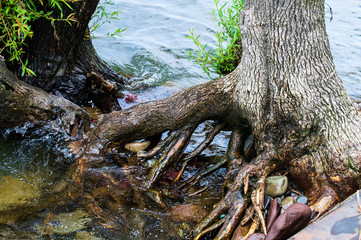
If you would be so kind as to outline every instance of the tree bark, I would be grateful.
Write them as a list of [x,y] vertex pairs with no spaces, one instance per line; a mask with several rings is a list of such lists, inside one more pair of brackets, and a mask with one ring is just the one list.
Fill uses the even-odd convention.
[[[338,76],[333,63],[324,21],[324,1],[253,1],[246,4],[241,14],[240,26],[242,34],[244,50],[242,59],[238,69],[239,76],[235,94],[241,118],[247,119],[252,125],[253,132],[256,138],[256,148],[259,153],[275,148],[279,153],[277,159],[285,164],[290,164],[292,177],[300,184],[309,196],[314,195],[323,181],[336,188],[341,201],[357,189],[356,178],[361,166],[361,134],[360,115],[347,94],[342,82]],[[311,162],[313,166],[317,167],[317,182],[305,180],[306,162]],[[285,152],[279,151],[292,142],[293,147]]]
[[[64,21],[55,21],[53,25],[49,20],[42,18],[31,24],[34,35],[27,44],[27,54],[29,63],[28,67],[34,71],[37,76],[21,76],[21,69],[16,65],[12,65],[8,64],[10,69],[22,80],[29,84],[40,88],[50,93],[65,97],[67,99],[79,105],[89,105],[89,101],[91,101],[100,107],[103,112],[109,112],[120,109],[117,99],[124,84],[125,78],[115,73],[97,54],[92,44],[88,27],[89,22],[98,4],[99,0],[85,0],[83,1],[73,1],[67,3],[73,8],[71,9],[62,4],[63,14],[65,17],[74,13],[76,21],[70,24]],[[113,85],[112,89],[105,88],[91,89],[91,84],[87,76],[93,72],[102,78],[105,85]],[[50,9],[49,6],[45,6],[43,11],[53,11],[53,18],[60,18],[60,11],[57,9]],[[105,102],[110,102],[110,105],[105,107],[100,102],[105,98]],[[93,92],[103,92],[104,94],[100,97]],[[39,4],[38,8],[43,7]]]
[[[236,70],[223,78],[193,87],[166,99],[139,104],[131,108],[103,115],[96,126],[82,142],[78,142],[78,148],[72,150],[78,154],[76,163],[69,172],[74,182],[69,187],[69,196],[75,198],[79,197],[90,174],[99,166],[109,166],[106,157],[109,152],[132,141],[159,135],[169,130],[168,137],[160,141],[158,145],[149,151],[138,155],[140,160],[153,157],[162,152],[161,156],[139,185],[140,191],[147,191],[154,186],[164,171],[180,159],[196,126],[206,120],[215,120],[215,126],[203,143],[184,159],[183,170],[188,161],[206,148],[216,134],[223,129],[233,130],[225,159],[229,162],[230,171],[227,177],[234,182],[224,197],[214,208],[210,214],[195,227],[196,240],[215,226],[222,226],[215,239],[229,239],[250,203],[256,214],[256,218],[266,232],[262,211],[266,177],[271,174],[287,171],[293,182],[307,195],[314,213],[320,215],[351,194],[359,188],[361,165],[361,115],[347,94],[341,80],[336,73],[331,54],[324,21],[324,0],[318,0],[255,0],[246,2],[240,17],[240,27],[242,35],[242,59]],[[25,114],[26,109],[32,109],[32,99],[25,103],[9,94],[0,105],[10,112],[19,106],[19,111],[24,114],[23,122],[32,119],[49,119],[48,115],[35,111],[29,115]],[[78,70],[68,63],[76,62],[75,55],[70,54],[65,62],[54,59],[57,70],[55,75]],[[17,96],[26,90],[17,90],[15,85],[6,81],[8,74],[0,82],[0,90],[13,93]],[[253,133],[255,154],[251,151],[243,151],[245,139],[249,132]],[[32,91],[29,95],[39,92],[40,98],[50,98],[45,93],[25,85],[21,89]],[[92,84],[105,81],[95,73],[87,76]],[[117,201],[116,182],[111,177],[107,183],[114,184],[111,194],[113,200]],[[94,199],[89,194],[85,197],[90,200],[93,209],[99,209],[94,203]],[[83,63],[79,64],[88,72],[92,65]],[[88,1],[83,1],[79,6],[94,6]],[[90,52],[92,48],[85,48],[79,53]],[[219,220],[223,213],[228,213],[224,220]],[[40,76],[48,76],[45,70],[40,72]],[[49,56],[57,56],[52,51]],[[39,101],[34,105],[42,105]]]
[[29,85],[16,78],[16,76],[7,69],[4,58],[0,56],[0,116],[0,129],[22,126],[25,124],[30,124],[30,126],[38,126],[43,125],[48,122],[58,120],[57,126],[58,124],[71,135],[75,137],[81,132],[88,131],[89,129],[89,118],[87,113],[77,105],[61,97],[50,94],[41,89]]
[[[233,148],[241,147],[244,140],[240,131],[250,129],[255,139],[256,158],[248,159],[244,156],[238,159],[239,172],[226,196],[214,209],[195,229],[198,239],[225,211],[229,212],[216,239],[226,239],[230,237],[245,209],[246,200],[239,196],[239,192],[247,188],[251,176],[259,177],[256,188],[252,190],[251,200],[261,222],[263,218],[262,214],[263,200],[257,200],[255,196],[263,196],[266,176],[281,170],[289,172],[291,179],[309,198],[313,211],[319,215],[323,213],[358,189],[361,167],[361,115],[347,94],[341,80],[336,73],[331,54],[324,19],[324,0],[294,0],[268,1],[255,0],[246,2],[240,17],[240,27],[242,35],[242,59],[236,70],[225,77],[190,89],[163,100],[140,104],[127,110],[104,115],[85,144],[87,148],[79,157],[73,179],[80,185],[82,172],[101,163],[106,152],[117,142],[121,144],[159,134],[166,131],[176,132],[176,141],[164,141],[156,152],[168,145],[169,150],[157,162],[145,179],[145,190],[151,187],[164,169],[169,166],[173,155],[176,161],[194,127],[203,121],[211,119],[223,122],[228,128],[237,132],[233,136],[229,149],[227,158],[231,163],[238,154],[246,154]],[[154,156],[153,150],[141,156],[146,157]]]

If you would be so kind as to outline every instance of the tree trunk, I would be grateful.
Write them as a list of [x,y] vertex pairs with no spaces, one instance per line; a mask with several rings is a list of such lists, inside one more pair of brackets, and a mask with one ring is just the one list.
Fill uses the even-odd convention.
[[[312,159],[313,164],[317,164],[320,172],[324,172],[328,178],[342,175],[341,180],[346,176],[355,176],[360,169],[361,159],[361,134],[360,115],[347,94],[342,82],[336,72],[332,59],[324,21],[324,1],[284,1],[280,2],[268,1],[251,1],[242,12],[240,25],[245,46],[241,63],[236,71],[239,73],[235,96],[237,100],[240,117],[246,119],[251,124],[256,140],[258,153],[272,149],[280,150],[285,145],[289,145],[292,141],[295,149],[288,150],[288,154],[279,159],[285,162],[291,163],[292,169],[297,167],[298,162]],[[302,155],[301,159],[293,157],[297,149]],[[352,189],[342,189],[342,194],[349,195]],[[338,185],[337,180],[329,182]]]
[[[27,76],[21,77],[21,71],[17,65],[9,66],[12,71],[22,80],[33,86],[39,87],[50,93],[62,96],[79,105],[89,105],[89,101],[91,101],[100,107],[103,112],[109,112],[120,109],[117,99],[120,93],[119,92],[124,84],[125,78],[117,75],[96,53],[92,44],[88,27],[89,22],[98,4],[99,0],[70,1],[71,9],[62,4],[63,15],[67,16],[73,13],[76,21],[70,24],[64,21],[56,21],[53,25],[49,20],[42,18],[31,24],[35,36],[28,42],[27,52],[29,63],[28,67],[34,71],[37,76]],[[92,80],[87,78],[92,72],[102,78],[103,84],[96,89],[92,89]],[[53,18],[60,18],[60,11],[57,9],[47,9],[50,7],[45,7],[44,11],[53,11]],[[104,102],[110,102],[105,108],[101,102],[105,98]],[[111,85],[112,89],[103,86]],[[99,96],[99,92],[104,93]]]
[[17,79],[15,75],[8,70],[6,66],[3,57],[0,57],[0,116],[0,129],[10,128],[29,124],[33,126],[39,126],[51,121],[57,121],[58,126],[60,122],[61,127],[70,135],[77,137],[78,134],[89,130],[89,118],[87,113],[78,106],[67,100],[61,97],[49,94],[41,89],[31,86]]
[[[206,232],[208,227],[219,219],[220,215],[229,212],[216,239],[228,239],[236,227],[249,201],[238,195],[240,191],[245,193],[251,176],[257,176],[259,180],[251,195],[253,207],[265,229],[262,214],[264,187],[266,175],[286,170],[295,184],[305,192],[311,203],[311,207],[316,214],[320,215],[358,189],[361,166],[361,115],[348,96],[333,63],[324,21],[324,0],[265,1],[255,0],[246,2],[240,17],[240,26],[242,34],[242,59],[237,69],[226,77],[186,90],[167,99],[137,105],[129,109],[104,115],[86,142],[86,150],[80,154],[73,177],[75,183],[70,192],[82,184],[82,175],[87,169],[103,162],[103,156],[113,147],[115,141],[121,144],[170,131],[169,137],[147,153],[139,155],[140,159],[150,157],[168,148],[146,177],[140,188],[146,191],[154,185],[166,168],[179,159],[186,146],[192,132],[199,123],[210,119],[217,120],[219,128],[215,127],[214,134],[222,127],[233,130],[227,156],[228,162],[236,162],[236,166],[231,166],[238,174],[225,197],[214,209],[195,229],[196,239]],[[254,136],[256,155],[254,159],[242,151],[245,135],[250,129]],[[190,155],[199,154],[208,144],[208,139]]]

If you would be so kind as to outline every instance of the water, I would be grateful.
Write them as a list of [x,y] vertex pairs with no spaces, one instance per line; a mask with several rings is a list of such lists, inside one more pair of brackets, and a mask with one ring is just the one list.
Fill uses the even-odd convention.
[[[120,20],[106,25],[95,33],[96,37],[93,42],[100,56],[110,64],[115,70],[132,77],[137,77],[138,81],[128,86],[128,93],[136,93],[138,102],[162,98],[189,87],[210,80],[200,67],[188,61],[187,51],[195,47],[191,40],[185,38],[189,33],[189,29],[194,29],[195,33],[201,34],[201,42],[208,42],[210,47],[214,47],[216,42],[214,34],[217,29],[209,14],[214,8],[213,0],[175,0],[171,1],[161,0],[144,1],[136,0],[114,0],[115,4],[109,7],[108,11],[121,10]],[[45,190],[52,186],[53,182],[61,176],[61,170],[71,163],[61,135],[42,132],[26,134],[26,129],[18,129],[19,138],[9,141],[5,138],[0,138],[0,188],[5,198],[0,198],[2,208],[14,208],[14,215],[19,211],[27,211],[40,202]],[[101,239],[100,235],[109,237],[105,239],[118,239],[122,236],[132,239],[146,238],[141,234],[154,234],[153,239],[162,239],[165,230],[172,231],[186,231],[189,226],[185,225],[175,227],[163,226],[168,213],[159,214],[146,209],[144,214],[138,209],[127,209],[130,224],[138,227],[123,227],[126,234],[110,230],[101,234],[95,234],[106,230],[95,225],[86,225],[90,221],[88,214],[77,206],[68,206],[67,212],[61,211],[50,217],[45,210],[29,218],[27,228],[43,231],[52,231],[57,234],[57,239]],[[361,2],[356,0],[343,2],[332,0],[327,2],[333,9],[333,20],[329,22],[331,14],[326,14],[328,32],[336,69],[343,80],[349,94],[355,97],[361,97],[361,69],[360,64],[361,44],[361,18],[358,13],[361,12]],[[204,153],[208,155],[222,155],[229,136],[225,133],[217,138],[210,149]],[[0,237],[9,236],[13,238],[35,238],[36,234],[27,235],[17,227],[11,228],[0,228]],[[127,28],[122,37],[104,38],[106,34],[121,26]],[[201,130],[207,126],[203,124],[196,133],[192,143],[194,147],[204,136]],[[221,170],[213,176],[220,182],[223,174]],[[7,222],[1,223],[14,224],[12,216],[6,216]],[[132,106],[120,99],[122,107],[126,108]],[[208,179],[201,181],[201,187],[209,184]],[[205,192],[202,196],[205,200],[210,194]],[[47,218],[50,225],[42,226]],[[17,203],[13,205],[9,204],[9,200]],[[198,204],[199,199],[193,200]],[[64,229],[70,229],[67,233]]]
[[[123,37],[109,38],[98,38],[93,41],[96,48],[101,57],[113,65],[115,69],[133,76],[139,76],[145,78],[145,85],[152,86],[158,86],[151,89],[147,89],[139,101],[162,98],[186,88],[209,80],[198,65],[188,61],[187,50],[196,48],[191,39],[184,38],[189,34],[189,29],[194,29],[196,34],[201,34],[200,42],[207,43],[211,47],[215,47],[216,41],[214,34],[217,29],[217,25],[211,18],[209,13],[213,10],[214,5],[212,0],[178,0],[170,1],[162,0],[144,1],[138,0],[134,1],[116,0],[114,5],[109,7],[109,11],[121,10],[120,20],[113,24],[104,25],[95,35],[103,36],[119,27],[127,27],[126,31],[122,33]],[[361,48],[361,2],[357,0],[345,1],[329,0],[326,6],[326,22],[333,56],[337,71],[344,82],[348,93],[352,96],[361,97],[361,68],[360,64]],[[331,16],[327,6],[331,6],[334,20],[330,21]],[[129,90],[138,90],[134,88]]]

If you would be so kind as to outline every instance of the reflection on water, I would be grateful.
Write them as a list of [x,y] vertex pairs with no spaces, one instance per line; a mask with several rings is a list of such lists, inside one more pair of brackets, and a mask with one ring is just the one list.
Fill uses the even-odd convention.
[[[167,198],[168,203],[179,204],[179,208],[159,209],[151,204],[141,208],[136,205],[121,206],[113,203],[112,207],[123,213],[121,227],[115,229],[100,224],[95,220],[91,219],[86,210],[76,203],[56,206],[52,209],[34,210],[56,188],[62,189],[62,185],[53,186],[54,182],[61,178],[73,159],[67,148],[63,133],[55,133],[45,128],[30,132],[27,128],[21,128],[0,135],[0,237],[7,239],[28,239],[43,238],[40,234],[51,234],[54,239],[181,239],[192,228],[194,212],[180,216],[184,209],[180,202]],[[202,41],[209,42],[210,46],[215,46],[214,30],[217,28],[208,13],[213,9],[213,0],[176,0],[172,1],[160,0],[145,1],[137,0],[114,0],[115,4],[109,11],[119,8],[124,13],[120,15],[121,21],[111,25],[107,25],[95,34],[101,36],[118,28],[118,24],[128,29],[123,34],[123,38],[99,38],[94,40],[95,47],[102,57],[113,66],[115,70],[132,77],[136,77],[140,80],[132,83],[125,94],[133,94],[137,96],[134,103],[127,103],[121,99],[122,107],[127,108],[137,103],[166,97],[173,93],[209,80],[200,67],[188,61],[187,50],[194,48],[192,41],[185,39],[189,28],[195,28],[195,33],[202,33]],[[358,13],[361,9],[361,5],[358,0],[346,1],[327,0],[333,11],[333,20],[326,23],[337,70],[343,80],[350,95],[361,96],[361,70],[359,58],[361,54],[361,18]],[[190,191],[184,202],[192,205],[189,209],[202,212],[199,206],[207,210],[218,199],[225,170],[221,169],[203,180]],[[209,149],[204,153],[208,156],[223,156],[229,133],[223,133],[216,138]],[[207,124],[203,124],[195,132],[188,152],[204,138],[203,129],[208,128]],[[184,176],[189,177],[197,172],[196,166],[190,166]],[[208,190],[192,197],[191,193],[209,186]],[[24,214],[32,211],[37,213],[24,219],[17,219]],[[205,162],[200,161],[201,167],[206,167]],[[330,14],[326,14],[326,19],[330,19]],[[99,187],[99,195],[104,189]],[[187,219],[178,222],[174,219]],[[175,173],[169,172],[170,177]]]

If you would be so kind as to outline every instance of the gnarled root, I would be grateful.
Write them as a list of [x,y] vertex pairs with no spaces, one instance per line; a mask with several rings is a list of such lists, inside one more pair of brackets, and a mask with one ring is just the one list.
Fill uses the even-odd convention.
[[[194,228],[195,239],[198,239],[205,234],[209,232],[209,228],[214,228],[211,226],[214,222],[218,222],[223,214],[226,214],[222,226],[215,239],[229,239],[240,222],[246,224],[245,217],[241,220],[243,216],[250,204],[252,204],[252,208],[255,212],[258,220],[254,223],[258,225],[260,221],[266,234],[266,230],[262,212],[262,210],[264,205],[263,200],[264,199],[265,179],[267,176],[275,167],[271,162],[273,156],[268,153],[259,155],[255,160],[248,164],[244,164],[238,174],[233,184],[225,196],[214,208],[211,213]],[[259,178],[259,179],[255,188],[251,190],[251,195],[248,191],[249,187],[249,179],[255,177]],[[254,231],[254,228],[251,228],[250,231]],[[248,212],[246,215],[249,216]]]

